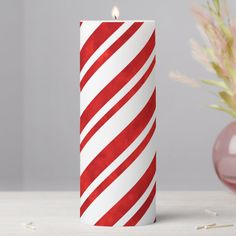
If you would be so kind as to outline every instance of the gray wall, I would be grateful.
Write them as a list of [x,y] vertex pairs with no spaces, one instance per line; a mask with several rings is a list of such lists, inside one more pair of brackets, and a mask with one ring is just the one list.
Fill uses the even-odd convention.
[[25,67],[24,118],[24,189],[78,189],[79,185],[79,27],[80,5],[78,1],[38,0],[25,0]]
[[[12,13],[16,7],[17,11],[13,19],[5,13],[6,23],[0,27],[4,32],[9,24],[14,25],[4,42],[11,53],[0,54],[0,61],[3,66],[1,81],[8,88],[2,92],[5,96],[0,113],[5,119],[0,125],[4,129],[1,133],[0,140],[3,147],[0,151],[0,165],[1,177],[0,188],[5,189],[12,177],[18,176],[14,183],[19,187],[22,179],[22,189],[29,190],[43,189],[60,190],[78,189],[79,185],[79,19],[110,19],[110,11],[114,4],[120,7],[122,19],[155,19],[157,24],[157,61],[156,75],[158,82],[158,132],[157,136],[158,160],[158,188],[171,190],[182,189],[223,189],[214,172],[211,159],[211,149],[217,134],[231,120],[225,115],[208,109],[207,105],[216,99],[207,90],[201,89],[191,89],[168,79],[168,71],[178,70],[198,78],[206,78],[214,75],[210,75],[190,57],[189,38],[200,38],[190,11],[191,1],[187,0],[176,1],[168,0],[163,1],[149,0],[144,1],[130,0],[101,0],[97,1],[61,0],[27,0],[21,1],[22,7],[17,0],[5,1],[0,0],[6,10]],[[22,24],[16,19],[20,14],[24,6],[24,20]],[[24,46],[20,47],[18,39],[24,32]],[[235,10],[236,2],[230,0],[231,7]],[[23,67],[24,79],[19,76]],[[1,50],[8,50],[1,44]],[[20,123],[23,113],[24,119]],[[24,100],[20,101],[23,94]],[[14,72],[10,67],[14,67]]]
[[0,189],[21,189],[22,185],[22,126],[23,104],[23,60],[22,56],[23,48],[23,4],[18,0],[1,0],[0,3],[0,118]]

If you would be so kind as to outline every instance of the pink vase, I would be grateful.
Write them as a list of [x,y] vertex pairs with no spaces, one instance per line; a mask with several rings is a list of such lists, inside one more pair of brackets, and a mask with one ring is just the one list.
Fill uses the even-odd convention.
[[233,122],[224,128],[217,138],[213,148],[213,160],[215,169],[217,174],[219,178],[225,185],[231,189],[236,192],[236,122]]

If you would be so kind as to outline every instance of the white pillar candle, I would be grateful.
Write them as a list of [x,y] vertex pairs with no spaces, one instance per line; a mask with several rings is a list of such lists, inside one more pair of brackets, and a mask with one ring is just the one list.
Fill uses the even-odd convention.
[[80,213],[82,222],[92,225],[107,226],[125,226],[144,225],[153,223],[156,217],[155,206],[156,181],[155,177],[156,171],[156,150],[155,139],[156,117],[155,113],[156,105],[156,86],[154,74],[155,58],[155,21],[129,21],[115,20],[113,21],[82,21],[80,29],[80,109],[81,113],[80,122],[80,178],[81,204]]

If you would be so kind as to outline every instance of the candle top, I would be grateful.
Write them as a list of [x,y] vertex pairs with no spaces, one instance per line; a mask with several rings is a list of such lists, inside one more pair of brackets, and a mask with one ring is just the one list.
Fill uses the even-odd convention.
[[113,6],[111,13],[111,14],[113,18],[112,20],[81,20],[81,22],[108,22],[108,23],[110,22],[114,23],[115,22],[148,22],[155,23],[155,21],[153,20],[125,20],[119,19],[120,13],[119,8],[117,6]]
[[80,20],[80,22],[146,22],[155,23],[155,20],[124,20],[126,19],[122,20],[121,19],[119,20]]

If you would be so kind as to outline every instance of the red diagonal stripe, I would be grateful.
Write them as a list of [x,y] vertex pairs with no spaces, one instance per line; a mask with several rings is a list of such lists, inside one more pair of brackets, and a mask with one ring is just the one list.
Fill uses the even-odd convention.
[[83,22],[81,20],[80,22],[80,26],[81,26]]
[[144,47],[138,54],[120,73],[101,91],[91,102],[86,108],[81,116],[81,117],[80,127],[81,133],[86,125],[97,112],[109,101],[119,90],[123,88],[128,81],[138,72],[147,60],[149,57],[154,48],[155,42],[155,33],[154,31],[147,43]]
[[84,147],[94,134],[111,118],[123,105],[127,103],[130,99],[142,86],[148,78],[153,69],[155,65],[155,56],[151,64],[145,73],[142,77],[128,93],[119,101],[99,120],[87,134],[82,141],[80,145],[80,150],[82,151]]
[[145,127],[151,118],[155,110],[156,105],[155,90],[154,90],[149,100],[145,106],[129,125],[122,131],[93,159],[81,175],[80,180],[80,190],[81,196],[88,187],[99,175],[103,171],[135,140]]
[[102,22],[98,27],[90,36],[83,46],[80,52],[80,69],[81,71],[85,64],[94,52],[111,36],[124,22]]
[[113,43],[95,62],[94,63],[85,74],[81,80],[80,85],[81,92],[85,85],[95,72],[112,56],[121,46],[125,44],[132,35],[140,28],[143,23],[144,22],[136,22],[127,30],[126,30],[124,34],[118,38],[118,40]]
[[145,214],[150,206],[155,196],[156,190],[156,185],[154,185],[151,192],[146,200],[143,204],[139,209],[130,219],[124,226],[135,226],[141,219]]
[[153,125],[144,139],[128,158],[119,166],[102,182],[89,196],[82,205],[80,209],[80,215],[82,216],[85,211],[96,198],[115,180],[134,162],[146,147],[152,137],[156,127],[156,122],[154,121]]
[[132,187],[130,191],[115,204],[95,225],[99,226],[113,226],[121,217],[125,215],[128,211],[140,198],[146,190],[150,184],[152,179],[153,179],[156,169],[156,157],[155,155],[151,163],[146,171],[136,184]]

